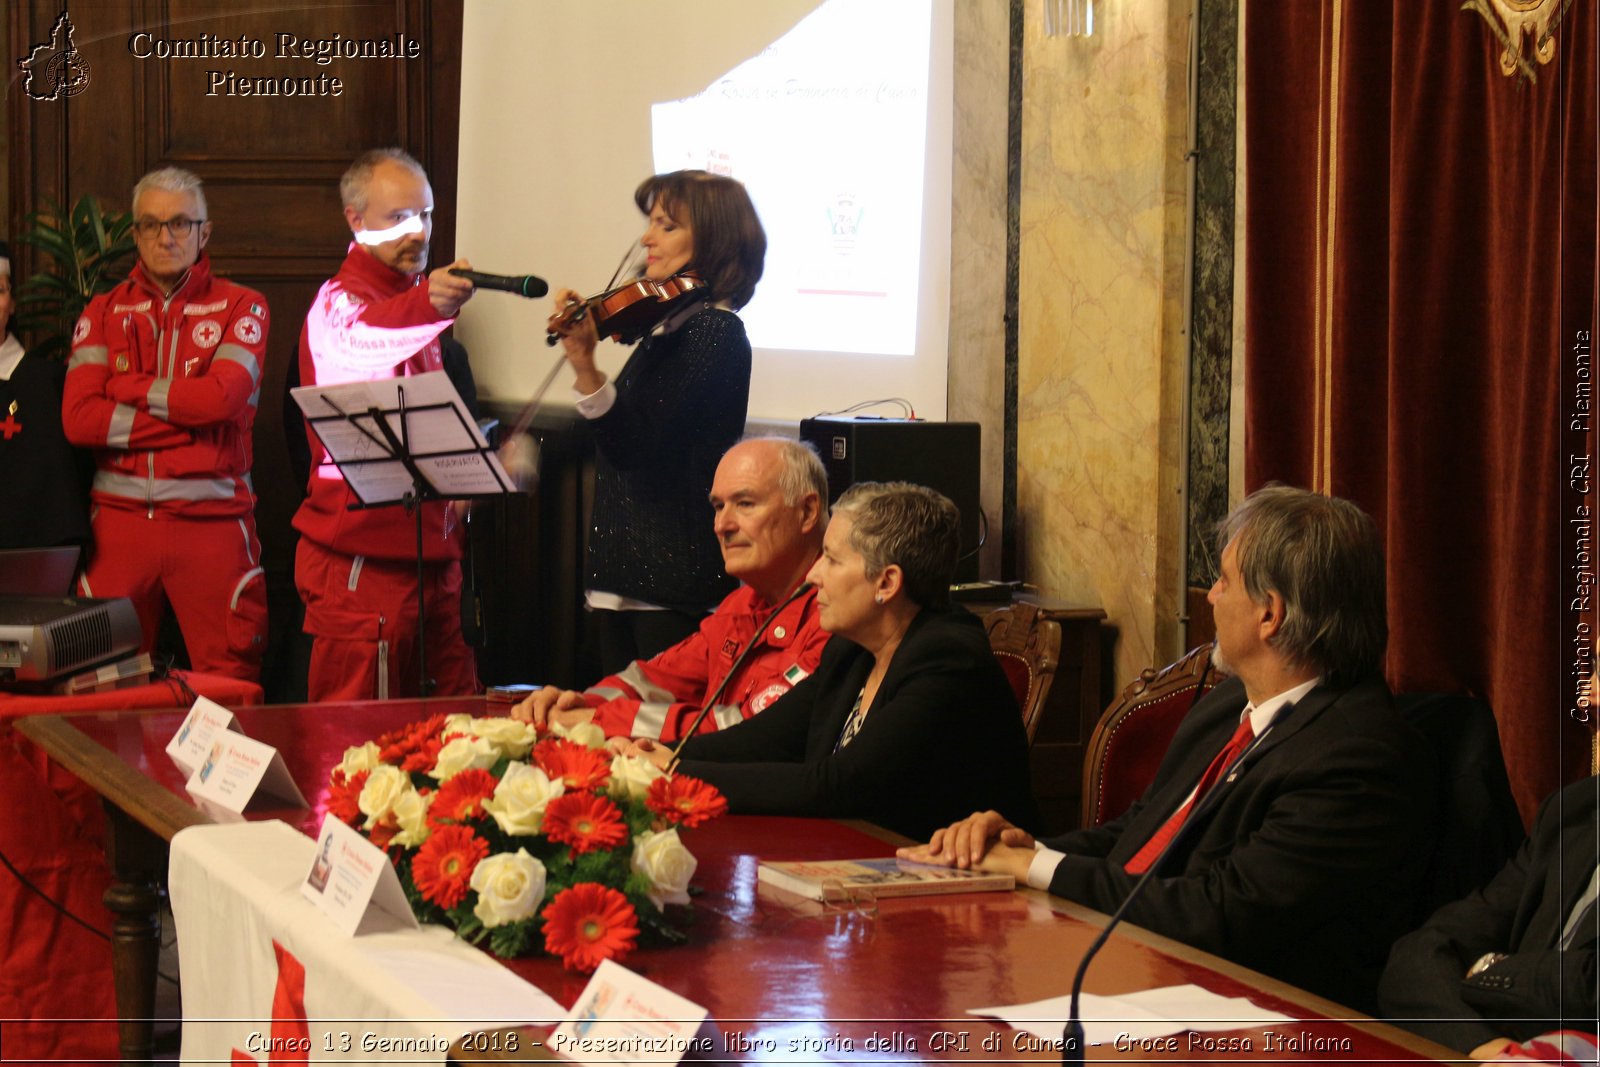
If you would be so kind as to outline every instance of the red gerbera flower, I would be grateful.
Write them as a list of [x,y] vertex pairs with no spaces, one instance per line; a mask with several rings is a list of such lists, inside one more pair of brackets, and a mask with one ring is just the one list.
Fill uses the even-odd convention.
[[728,807],[726,799],[715,788],[700,780],[683,774],[652,780],[646,800],[648,808],[674,824],[680,823],[689,828],[697,827],[725,813]]
[[609,799],[589,793],[567,793],[550,801],[546,808],[542,824],[543,831],[550,840],[569,844],[576,855],[593,850],[613,848],[623,843],[628,837],[626,826],[617,807]]
[[365,818],[359,808],[359,796],[370,774],[369,770],[362,770],[347,780],[343,772],[336,767],[330,778],[330,788],[328,796],[328,809],[336,818],[352,826],[356,825]]
[[423,739],[415,748],[406,755],[400,764],[400,768],[408,773],[431,772],[437,763],[439,753],[443,743],[438,737]]
[[382,735],[376,742],[380,748],[380,760],[386,763],[397,763],[430,739],[437,739],[445,721],[442,714]]
[[477,864],[488,855],[489,845],[468,827],[448,826],[435,831],[421,846],[412,860],[412,876],[423,898],[443,908],[451,908],[465,899],[470,887],[470,877]]
[[484,815],[482,802],[493,796],[498,780],[485,769],[469,769],[460,772],[441,785],[436,796],[427,813],[427,823],[434,828],[450,823],[460,823]]
[[536,763],[550,779],[563,778],[568,791],[581,791],[592,790],[604,784],[609,779],[610,757],[598,751],[565,739],[550,738],[540,742],[533,748],[533,756]]
[[638,931],[636,911],[618,890],[595,883],[581,883],[558,893],[544,909],[546,950],[561,957],[566,968],[590,973],[604,960],[618,958],[635,948]]

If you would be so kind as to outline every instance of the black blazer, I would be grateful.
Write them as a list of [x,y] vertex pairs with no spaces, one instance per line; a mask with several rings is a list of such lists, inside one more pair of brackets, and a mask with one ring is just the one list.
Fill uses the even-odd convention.
[[[1378,977],[1392,942],[1410,923],[1426,860],[1434,806],[1433,765],[1418,734],[1397,715],[1382,681],[1368,681],[1347,689],[1321,685],[1280,716],[1238,769],[1215,786],[1212,814],[1190,828],[1130,910],[1127,920],[1359,1009],[1371,1010]],[[1237,727],[1247,697],[1239,679],[1228,679],[1201,700],[1179,726],[1150,787],[1124,816],[1102,826],[1071,833],[1044,843],[1068,853],[1054,872],[1050,892],[1108,912],[1120,906],[1136,879],[1122,868],[1178,806]]]
[[681,769],[718,787],[736,813],[861,818],[922,841],[934,830],[977,811],[995,807],[1020,825],[1036,825],[1036,811],[1029,787],[1027,741],[1012,690],[992,653],[981,624],[969,612],[959,609],[921,611],[895,653],[859,734],[837,754],[834,747],[874,661],[865,648],[838,636],[825,645],[817,671],[757,716],[717,732],[692,738],[684,747]]
[[[1600,831],[1600,778],[1590,777],[1569,785],[1544,803],[1532,834],[1512,860],[1481,889],[1438,910],[1425,925],[1396,943],[1379,989],[1383,1012],[1399,1025],[1465,1053],[1498,1036],[1522,1041],[1565,1025],[1591,1032],[1600,1013],[1596,971],[1597,921],[1594,908],[1581,920],[1573,942],[1565,952],[1556,947],[1569,915],[1595,872]],[[1468,980],[1466,970],[1488,952],[1506,953],[1509,957]]]

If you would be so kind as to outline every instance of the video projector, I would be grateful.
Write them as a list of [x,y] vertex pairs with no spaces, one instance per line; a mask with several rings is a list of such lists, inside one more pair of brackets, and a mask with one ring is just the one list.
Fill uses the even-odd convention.
[[138,651],[143,633],[135,610],[129,598],[102,599],[24,596],[4,596],[0,598],[0,681],[46,681],[87,669]]

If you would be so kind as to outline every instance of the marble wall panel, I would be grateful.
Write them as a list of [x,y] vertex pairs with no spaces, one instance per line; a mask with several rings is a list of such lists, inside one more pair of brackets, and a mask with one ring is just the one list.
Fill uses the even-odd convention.
[[1000,578],[1003,513],[1005,418],[1005,308],[1007,257],[1007,148],[1010,4],[996,0],[955,4],[954,86],[950,321],[947,407],[949,420],[980,422],[982,429],[980,504],[988,520],[988,536],[978,561],[981,578]]
[[1045,37],[1042,0],[1025,3],[1018,379],[1018,533],[1023,577],[1049,596],[1103,606],[1118,632],[1113,683],[1119,686],[1148,664],[1168,662],[1179,649],[1178,613],[1183,374],[1182,290],[1186,229],[1185,141],[1188,4],[1180,0],[1108,0],[1097,5],[1094,37]]

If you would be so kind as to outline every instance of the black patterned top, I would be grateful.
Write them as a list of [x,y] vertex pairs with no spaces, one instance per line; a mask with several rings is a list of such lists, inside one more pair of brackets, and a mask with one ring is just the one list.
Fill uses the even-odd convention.
[[710,610],[738,584],[726,576],[714,533],[708,499],[714,472],[722,454],[742,437],[746,420],[752,351],[741,320],[733,312],[707,305],[688,318],[676,331],[641,341],[616,379],[617,398],[608,412],[591,422],[597,443],[595,499],[589,535],[587,588],[691,612]]

